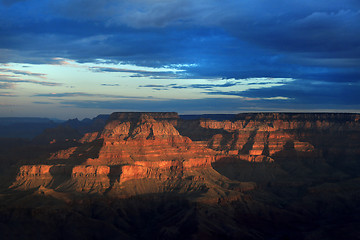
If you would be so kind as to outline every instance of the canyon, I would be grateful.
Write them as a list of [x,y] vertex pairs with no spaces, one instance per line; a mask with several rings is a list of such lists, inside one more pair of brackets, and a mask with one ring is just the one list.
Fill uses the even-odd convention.
[[[358,202],[360,198],[360,115],[340,113],[243,113],[230,116],[225,120],[198,118],[186,119],[173,112],[114,112],[105,121],[103,115],[97,123],[77,131],[70,127],[60,127],[46,130],[36,138],[32,145],[14,147],[8,158],[18,159],[12,162],[1,189],[0,202],[0,226],[3,236],[12,236],[15,227],[22,229],[34,238],[76,239],[277,239],[356,239],[360,223]],[[36,224],[43,224],[43,232],[37,233],[33,229]],[[28,151],[33,153],[30,157],[20,154]],[[11,239],[20,239],[22,234],[18,233]],[[63,228],[70,229],[68,233],[60,233]],[[81,233],[80,228],[90,229]]]

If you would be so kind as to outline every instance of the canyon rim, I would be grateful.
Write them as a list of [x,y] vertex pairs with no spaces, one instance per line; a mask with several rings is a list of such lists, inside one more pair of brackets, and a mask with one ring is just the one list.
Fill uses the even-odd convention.
[[2,178],[0,218],[1,236],[6,239],[215,239],[358,239],[359,216],[360,120],[360,114],[324,113],[246,113],[227,115],[180,116],[173,112],[116,112],[108,116],[96,117],[85,127],[69,121],[52,129],[47,129],[32,141],[20,144],[15,141],[8,144],[2,158]]

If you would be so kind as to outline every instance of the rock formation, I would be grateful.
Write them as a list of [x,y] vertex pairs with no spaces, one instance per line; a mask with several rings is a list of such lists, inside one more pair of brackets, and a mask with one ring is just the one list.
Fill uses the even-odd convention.
[[[323,154],[335,153],[339,150],[337,145],[324,149],[316,149],[313,144],[321,144],[312,133],[319,131],[324,134],[328,131],[352,131],[360,126],[358,115],[292,114],[237,114],[234,121],[219,121],[203,119],[197,120],[183,120],[175,113],[113,113],[102,131],[85,134],[79,141],[80,145],[53,153],[47,161],[52,165],[32,165],[21,166],[17,177],[12,187],[26,189],[42,186],[47,186],[68,191],[98,192],[103,193],[117,188],[127,181],[142,179],[154,179],[162,183],[174,177],[179,179],[191,176],[194,169],[200,169],[211,168],[214,163],[219,169],[222,162],[237,162],[242,161],[262,163],[273,163],[275,158],[280,159],[285,151],[287,158],[300,159],[322,159]],[[67,170],[62,171],[65,176],[61,178],[65,182],[54,184],[55,173],[49,170],[55,166],[59,169],[72,169],[70,174]],[[358,149],[350,146],[351,153],[356,154],[360,153]],[[184,133],[188,132],[187,136],[180,135],[179,131]]]
[[[236,115],[233,120],[192,119],[182,119],[175,113],[112,113],[104,128],[84,134],[79,140],[60,145],[58,140],[48,145],[52,148],[39,148],[44,151],[59,148],[49,154],[37,154],[35,159],[20,161],[16,166],[17,173],[9,188],[0,195],[0,236],[10,236],[19,229],[40,239],[54,238],[54,234],[67,239],[256,239],[357,239],[360,210],[358,204],[360,189],[360,115],[356,114],[249,113]],[[35,231],[37,224],[42,224],[41,234]],[[88,229],[84,233],[78,229]]]
[[[210,167],[215,158],[216,152],[193,142],[190,138],[180,135],[174,126],[179,119],[177,113],[114,113],[110,117],[108,122],[101,133],[95,132],[86,134],[79,140],[80,146],[58,151],[52,154],[47,161],[51,161],[52,165],[41,165],[42,168],[54,166],[61,168],[72,167],[71,177],[65,179],[66,181],[55,186],[50,184],[53,180],[50,172],[39,172],[35,177],[32,172],[37,166],[22,166],[13,187],[30,188],[41,186],[55,187],[59,190],[93,192],[104,192],[112,189],[114,184],[118,184],[132,180],[149,178],[164,181],[171,176],[183,177],[185,171],[203,167]],[[26,183],[27,176],[32,176],[28,178],[30,182]]]

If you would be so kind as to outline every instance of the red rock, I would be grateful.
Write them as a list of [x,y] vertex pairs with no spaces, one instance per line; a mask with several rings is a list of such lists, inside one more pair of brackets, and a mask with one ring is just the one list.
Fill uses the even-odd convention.
[[74,167],[72,171],[72,176],[77,177],[77,176],[84,177],[90,177],[103,176],[103,175],[107,176],[110,172],[110,167],[106,166],[93,166],[79,165]]
[[23,165],[25,166],[21,166],[19,172],[18,176],[20,177],[25,176],[37,177],[38,176],[50,175],[50,168],[53,166],[51,165]]
[[139,165],[126,165],[122,167],[122,173],[120,177],[120,183],[131,180],[146,178],[151,178],[155,177],[151,175],[148,167],[141,166]]
[[59,152],[52,153],[50,157],[49,158],[50,160],[59,159],[66,159],[70,158],[70,157],[77,149],[77,147],[73,147],[68,149],[57,151]]
[[202,167],[200,168],[209,167],[210,167],[212,162],[216,161],[214,157],[205,157],[203,158],[190,158],[183,162],[183,165],[185,169],[190,169]]
[[[104,144],[100,150],[98,160],[91,160],[87,163],[101,162],[103,164],[117,165],[122,164],[131,164],[135,161],[140,161],[144,160],[151,161],[164,160],[185,159],[190,155],[199,154],[201,156],[208,153],[203,148],[193,145],[191,140],[187,137],[181,136],[174,126],[160,116],[157,121],[153,118],[154,114],[142,114],[128,117],[123,113],[110,117],[111,121],[106,126],[101,136],[104,140]],[[115,117],[120,115],[120,119]],[[165,113],[164,117],[168,117]],[[174,117],[171,113],[170,117]]]
[[99,133],[97,132],[93,132],[91,133],[87,133],[78,141],[81,143],[86,143],[91,142],[97,139],[99,135]]
[[71,180],[63,186],[66,190],[70,190],[82,192],[96,192],[100,193],[106,191],[110,186],[110,177],[109,179],[110,167],[108,166],[93,166],[79,165],[73,167],[71,175]]
[[11,187],[19,189],[24,189],[24,190],[38,187],[43,186],[47,186],[52,182],[53,178],[53,177],[50,172],[51,167],[53,167],[53,165],[25,165],[20,167],[18,174],[17,174],[15,182],[11,185]]
[[[359,119],[357,115],[335,115],[329,118],[325,115],[309,114],[283,114],[277,113],[265,114],[239,114],[236,121],[223,121],[207,120],[181,121],[176,113],[114,113],[110,117],[108,122],[102,132],[86,133],[79,142],[83,145],[52,153],[49,160],[55,163],[59,160],[67,160],[65,165],[27,165],[21,167],[14,186],[22,186],[26,189],[41,186],[51,186],[54,178],[67,179],[57,187],[69,191],[104,192],[111,187],[111,182],[123,183],[131,180],[142,179],[155,179],[164,182],[174,178],[181,178],[186,175],[191,175],[192,169],[200,169],[211,168],[213,162],[226,159],[233,161],[266,162],[273,162],[278,156],[294,159],[301,157],[313,157],[321,158],[322,153],[304,139],[310,139],[319,145],[325,145],[323,137],[314,137],[313,132],[319,130],[336,129],[341,131],[359,129]],[[347,154],[360,154],[357,142],[358,138],[354,135],[353,139],[345,142]],[[340,143],[334,143],[326,139],[329,146],[327,150],[328,154],[341,155],[344,148]],[[194,130],[193,136],[199,141],[193,141],[188,137],[181,135],[177,129],[189,128],[187,132]],[[331,120],[343,117],[345,121]],[[345,137],[351,138],[352,134]]]

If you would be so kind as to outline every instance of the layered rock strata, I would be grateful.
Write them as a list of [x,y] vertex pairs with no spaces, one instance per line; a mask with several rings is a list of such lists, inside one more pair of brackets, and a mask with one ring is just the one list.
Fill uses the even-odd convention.
[[1,192],[0,227],[4,239],[12,238],[21,239],[29,235],[39,239],[59,238],[74,239],[185,239],[358,239],[360,186],[360,114],[284,114],[276,113],[240,114],[232,121],[216,121],[207,119],[181,120],[173,113],[115,113],[102,130],[87,134],[70,148],[52,153],[48,159],[44,158],[19,166],[18,174],[12,186],[16,191],[6,190]]
[[[108,122],[103,131],[85,134],[79,141],[82,145],[59,151],[50,155],[49,161],[65,163],[64,168],[72,168],[67,180],[55,187],[60,190],[66,191],[103,192],[112,188],[112,184],[121,184],[127,181],[141,179],[153,179],[164,181],[171,177],[180,178],[184,176],[184,172],[190,169],[211,167],[211,163],[215,160],[215,151],[204,147],[204,144],[196,144],[190,138],[180,135],[174,126],[177,122],[179,116],[175,113],[114,113],[110,117]],[[32,176],[31,169],[39,166],[23,166],[14,185],[31,188],[41,186],[54,187],[53,183],[55,177],[49,172],[41,172],[31,184],[24,184],[27,175]],[[80,165],[76,165],[80,160],[84,160]],[[53,165],[43,165],[50,169]],[[30,173],[25,173],[28,168]]]
[[233,121],[218,121],[206,119],[194,120],[181,120],[176,113],[137,113],[112,113],[102,132],[87,133],[79,141],[79,146],[63,150],[53,153],[47,161],[50,164],[21,166],[17,177],[12,187],[27,189],[41,186],[45,186],[64,191],[100,192],[104,193],[113,189],[115,184],[119,190],[123,184],[128,181],[143,179],[152,179],[163,183],[172,179],[183,179],[191,177],[195,169],[202,169],[211,168],[213,163],[217,161],[221,162],[225,160],[270,163],[283,158],[296,160],[306,158],[322,160],[324,155],[332,154],[338,156],[343,153],[341,141],[331,141],[331,136],[337,135],[341,139],[350,138],[352,143],[347,142],[346,154],[357,157],[360,153],[358,146],[360,123],[360,117],[356,114],[293,114],[273,113],[251,114],[238,114]]

